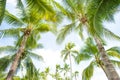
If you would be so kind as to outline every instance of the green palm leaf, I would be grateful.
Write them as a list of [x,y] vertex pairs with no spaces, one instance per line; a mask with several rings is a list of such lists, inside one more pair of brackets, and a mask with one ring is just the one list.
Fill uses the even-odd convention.
[[13,56],[15,55],[11,56],[9,55],[7,56],[6,56],[2,58],[0,58],[0,63],[2,63],[0,66],[0,71],[5,71],[8,67],[8,66],[13,60]]
[[5,18],[4,18],[7,23],[18,27],[25,25],[23,24],[25,23],[18,18],[12,14],[7,11],[5,13]]
[[116,66],[120,68],[120,61],[115,60],[111,60],[112,63]]
[[75,59],[78,64],[82,61],[85,60],[87,60],[93,57],[88,54],[83,53],[79,53],[76,57]]
[[106,37],[104,38],[114,39],[119,41],[120,40],[120,36],[119,36],[115,34],[109,30],[105,28],[103,28],[103,32],[101,33],[103,37],[104,36]]
[[3,52],[15,52],[17,50],[12,46],[6,46],[4,47],[0,47],[0,53]]
[[119,6],[120,0],[112,0],[108,3],[107,1],[109,0],[90,0],[89,4],[87,6],[87,12],[86,12],[90,26],[92,27],[91,30],[94,29],[96,32],[96,34],[101,34],[102,32],[102,27],[103,25],[102,24],[103,20],[113,21],[113,15],[116,11]]
[[27,57],[26,60],[25,65],[26,69],[26,73],[25,78],[27,79],[29,79],[32,80],[30,79],[35,80],[39,80],[39,74],[36,68],[33,63],[32,59],[29,57]]
[[93,75],[94,69],[94,61],[92,61],[87,68],[86,67],[82,73],[82,80],[90,80]]
[[50,25],[46,23],[41,23],[36,26],[37,28],[34,29],[37,31],[42,32],[46,32],[50,30]]
[[32,52],[28,52],[31,57],[35,59],[40,60],[42,61],[43,59],[43,57],[37,54]]
[[57,2],[53,0],[53,3],[55,6],[56,7],[64,14],[67,14],[67,11],[63,8],[65,7],[63,7]]
[[48,11],[52,13],[54,13],[54,12],[51,6],[47,1],[43,0],[25,0],[25,1],[27,5],[30,9],[35,9],[36,11],[46,13],[44,12]]
[[4,16],[6,3],[6,0],[0,0],[0,24],[1,24]]
[[119,59],[120,59],[120,47],[113,47],[107,50],[107,54],[111,57],[115,57]]
[[66,35],[67,35],[73,30],[75,26],[74,27],[75,23],[74,22],[72,23],[67,25],[63,28],[61,29],[59,33],[57,38],[57,42],[60,43],[65,39]]
[[3,35],[0,36],[1,38],[8,37],[20,37],[20,32],[23,32],[25,28],[12,28],[8,29],[0,30],[0,33]]
[[25,8],[21,0],[17,0],[17,5],[16,6],[18,10],[17,13],[18,11],[19,16],[23,17],[27,16]]

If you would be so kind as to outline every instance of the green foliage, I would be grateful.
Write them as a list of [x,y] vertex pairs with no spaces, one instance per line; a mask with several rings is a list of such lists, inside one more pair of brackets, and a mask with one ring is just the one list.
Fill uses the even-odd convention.
[[24,64],[25,64],[26,71],[26,75],[24,77],[25,79],[34,80],[39,80],[39,75],[38,71],[34,65],[32,59],[30,57],[26,57],[26,60]]
[[83,61],[90,59],[92,56],[88,54],[83,53],[79,53],[81,54],[78,54],[76,58],[75,57],[75,61],[79,64],[82,60]]
[[87,68],[86,67],[82,73],[82,80],[90,80],[93,75],[94,68],[93,63],[92,61],[89,66]]
[[111,57],[112,57],[120,59],[120,47],[113,47],[107,50],[107,54]]
[[18,27],[21,26],[25,25],[24,24],[23,21],[19,19],[15,16],[7,11],[5,11],[5,18],[4,18],[7,23]]
[[35,9],[36,12],[42,12],[43,14],[47,12],[49,12],[54,13],[54,12],[51,5],[46,1],[44,0],[25,0],[26,3],[28,8],[33,9]]
[[62,28],[58,34],[57,41],[59,43],[60,43],[65,39],[66,35],[67,35],[74,29],[75,23],[74,22],[72,23],[67,25]]
[[[35,60],[40,60],[40,61],[44,59],[39,55],[35,53],[31,52],[31,50],[27,50],[27,47],[24,52],[25,53],[22,53],[19,63],[18,68],[17,72],[18,71],[22,68],[25,68],[27,72],[25,75],[25,77],[28,77],[24,79],[28,79],[30,75],[31,77],[31,79],[36,79],[34,80],[40,79],[36,76],[38,76],[38,72],[37,69],[33,63],[34,63],[32,60],[33,57]],[[2,56],[4,57],[0,58],[0,63],[2,63],[0,66],[0,71],[7,71],[5,70],[9,67],[13,60],[15,56],[15,52],[18,50],[14,47],[12,46],[8,46],[4,47],[0,47],[0,52],[7,52],[8,55],[6,56]],[[23,67],[20,67],[21,66]]]
[[72,49],[76,46],[75,45],[74,43],[68,43],[67,45],[66,43],[65,49],[61,51],[61,57],[62,55],[64,62],[67,58],[68,60],[69,55],[73,57],[74,57],[79,53],[75,50]]
[[115,66],[119,67],[120,69],[120,61],[115,60],[111,60],[111,61],[114,65]]
[[20,32],[23,32],[24,30],[24,28],[9,28],[11,29],[6,29],[0,30],[0,33],[3,35],[0,35],[0,38],[9,37],[19,38],[20,36]]
[[[82,79],[85,80],[90,80],[93,75],[94,69],[92,68],[97,67],[103,68],[104,66],[102,60],[101,62],[100,54],[97,48],[97,46],[93,40],[92,38],[87,38],[85,42],[85,44],[81,49],[78,55],[77,55],[75,59],[76,59],[76,61],[78,64],[82,61],[88,60],[92,60],[90,64],[91,65],[87,65],[89,66],[83,70],[85,71],[82,72]],[[113,47],[107,50],[106,51],[109,58],[114,65],[116,67],[120,67],[120,61],[119,60],[115,60],[116,58],[120,59],[120,52],[119,47]]]
[[[64,0],[63,3],[64,3],[64,7],[62,7],[68,11],[66,12],[72,14],[72,15],[66,15],[72,22],[73,23],[77,24],[76,26],[75,24],[73,28],[72,26],[72,30],[74,30],[74,28],[76,28],[78,32],[78,33],[83,40],[83,30],[85,29],[89,35],[101,37],[99,38],[102,38],[105,36],[105,38],[107,38],[118,39],[119,41],[120,37],[116,35],[110,31],[108,29],[104,28],[103,23],[103,21],[107,20],[108,21],[113,21],[113,17],[114,15],[117,11],[119,7],[120,0],[114,0],[110,1],[110,5],[106,0],[74,0],[76,1],[72,0]],[[57,39],[59,42],[64,40],[65,36],[71,32],[71,27],[67,28],[69,27],[65,27],[63,28],[62,28],[59,34]],[[69,16],[73,17],[71,16],[74,15],[74,20],[70,18],[69,17]],[[84,21],[85,19],[85,23]]]
[[0,59],[0,63],[2,63],[0,66],[0,71],[5,71],[8,67],[8,66],[13,60],[14,55],[10,55],[12,56],[5,56],[1,58]]
[[0,24],[1,24],[4,16],[6,3],[6,0],[0,0]]

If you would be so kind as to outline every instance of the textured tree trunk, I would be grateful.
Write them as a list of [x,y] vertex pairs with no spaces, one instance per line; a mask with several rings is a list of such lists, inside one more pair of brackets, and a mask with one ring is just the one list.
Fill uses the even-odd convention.
[[72,65],[71,54],[69,52],[69,56],[70,66],[70,77],[71,79],[69,80],[72,80]]
[[102,44],[100,39],[96,37],[94,37],[95,41],[96,41],[99,52],[101,56],[101,59],[103,63],[105,68],[104,68],[106,72],[106,74],[108,78],[108,80],[120,80],[120,78],[113,65],[109,59]]
[[13,77],[19,63],[20,59],[21,56],[24,51],[26,42],[29,35],[27,34],[26,33],[23,37],[22,41],[21,42],[20,47],[17,52],[15,56],[14,61],[13,61],[7,76],[6,79],[7,80],[12,80]]
[[101,63],[99,64],[100,66],[104,72],[107,78],[108,76],[105,68]]

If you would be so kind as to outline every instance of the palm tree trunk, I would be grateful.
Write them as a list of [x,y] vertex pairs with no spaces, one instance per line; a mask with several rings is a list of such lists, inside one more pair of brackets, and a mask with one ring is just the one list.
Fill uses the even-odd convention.
[[29,35],[27,34],[26,33],[23,37],[22,42],[21,40],[20,48],[18,50],[18,52],[17,52],[13,62],[11,66],[7,76],[6,79],[7,80],[12,80],[13,77],[19,63],[20,59],[21,56],[24,51],[26,42]]
[[100,54],[101,55],[101,59],[105,67],[104,69],[105,69],[107,77],[108,77],[108,80],[120,80],[120,78],[113,65],[109,59],[102,44],[100,39],[98,37],[94,37],[96,43]]
[[69,58],[70,64],[70,77],[71,79],[69,80],[72,80],[72,65],[71,54],[69,54]]
[[75,80],[77,80],[77,75],[75,73]]
[[108,76],[105,68],[100,62],[99,64],[100,66],[104,72],[106,76],[107,78]]

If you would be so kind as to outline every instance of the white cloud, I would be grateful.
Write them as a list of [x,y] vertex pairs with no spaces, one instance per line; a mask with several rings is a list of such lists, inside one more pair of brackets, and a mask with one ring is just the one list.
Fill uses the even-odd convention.
[[61,63],[60,52],[61,51],[47,49],[38,49],[40,50],[36,50],[36,54],[37,53],[42,56],[47,67],[48,66],[54,66],[52,65],[56,66],[54,65],[59,64]]

